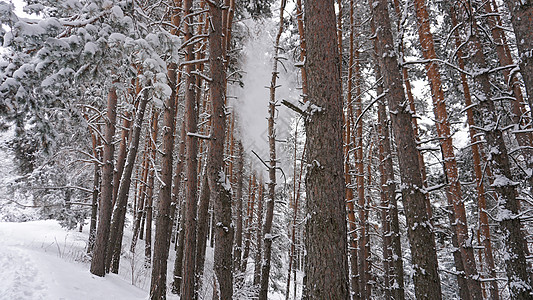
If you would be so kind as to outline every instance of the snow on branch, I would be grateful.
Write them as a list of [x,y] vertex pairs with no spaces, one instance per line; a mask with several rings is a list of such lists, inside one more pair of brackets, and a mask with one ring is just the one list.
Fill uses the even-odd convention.
[[199,139],[210,140],[212,139],[211,135],[204,135],[196,133],[191,132],[187,132],[187,136],[199,138]]

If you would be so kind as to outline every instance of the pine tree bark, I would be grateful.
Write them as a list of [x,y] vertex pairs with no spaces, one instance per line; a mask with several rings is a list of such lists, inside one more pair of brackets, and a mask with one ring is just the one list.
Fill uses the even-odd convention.
[[379,147],[382,156],[380,169],[382,178],[381,181],[383,201],[383,207],[387,207],[387,210],[383,212],[385,237],[384,247],[389,247],[388,253],[389,257],[388,262],[389,286],[390,286],[392,299],[399,300],[405,300],[403,263],[402,254],[402,249],[400,237],[400,227],[399,223],[397,202],[395,193],[396,189],[396,182],[394,177],[394,173],[389,132],[390,128],[386,111],[384,99],[378,103],[379,127],[381,139]]
[[[512,120],[516,127],[514,134],[519,145],[522,149],[521,152],[524,158],[524,161],[529,171],[527,175],[530,188],[533,189],[533,173],[530,171],[533,170],[533,152],[529,147],[533,139],[532,133],[527,131],[532,127],[528,121],[531,118],[524,115],[529,115],[524,106],[524,98],[521,87],[521,83],[516,76],[511,76],[510,69],[504,69],[502,72],[509,89],[513,94],[515,101],[511,101],[512,111]],[[509,47],[506,36],[503,31],[500,16],[494,13],[497,8],[493,0],[494,10],[489,2],[485,2],[485,12],[489,15],[488,20],[493,40],[495,41],[496,51],[501,67],[513,65],[514,63]],[[529,92],[533,92],[532,88]]]
[[148,130],[145,140],[144,155],[143,161],[141,167],[141,180],[138,192],[138,201],[135,213],[135,219],[133,227],[133,232],[132,241],[130,247],[130,252],[134,253],[138,239],[142,233],[141,223],[143,218],[145,207],[146,189],[149,170],[149,161],[150,133]]
[[342,129],[342,97],[340,68],[341,64],[337,46],[336,36],[335,13],[333,1],[309,0],[304,7],[305,35],[308,48],[305,68],[307,72],[308,96],[310,107],[305,126],[307,138],[307,160],[310,164],[306,177],[307,210],[308,214],[306,235],[307,261],[305,270],[307,278],[306,293],[310,299],[349,299],[346,228],[344,195],[345,191],[343,164]]
[[132,116],[131,112],[125,111],[123,117],[122,130],[119,147],[117,155],[116,164],[114,172],[113,183],[114,181],[113,190],[113,208],[116,204],[116,201],[119,189],[119,183],[121,180],[127,156],[128,145],[130,133],[132,122],[131,120]]
[[185,232],[184,228],[185,212],[185,208],[186,202],[178,197],[182,189],[182,180],[184,179],[183,168],[186,161],[186,138],[185,123],[182,121],[181,128],[181,132],[179,161],[176,166],[173,197],[176,198],[172,201],[177,205],[180,205],[179,213],[180,213],[178,228],[175,259],[173,271],[173,276],[171,292],[174,294],[180,294],[181,290],[182,273],[182,269],[184,249],[184,240]]
[[207,172],[204,172],[203,178],[203,182],[201,186],[200,193],[200,198],[198,210],[197,240],[196,268],[197,277],[199,281],[202,281],[204,268],[205,256],[206,251],[209,220],[209,214],[208,212],[210,204],[210,189],[207,178]]
[[355,135],[352,131],[353,109],[353,93],[354,77],[355,75],[356,93],[355,97],[359,98],[360,94],[360,72],[359,53],[355,46],[355,42],[354,38],[356,27],[354,15],[354,1],[350,0],[350,18],[349,41],[349,59],[347,92],[346,107],[346,116],[344,121],[346,130],[345,137],[345,159],[344,157],[345,166],[346,202],[348,222],[349,236],[350,270],[350,281],[351,293],[355,300],[361,299],[361,293],[360,282],[361,278],[358,266],[358,244],[357,223],[355,215],[354,194],[351,176],[350,173],[351,167],[349,153],[350,155],[350,147],[352,140],[355,147],[356,141]]
[[402,183],[401,189],[408,230],[414,274],[415,296],[419,299],[429,299],[434,300],[442,298],[435,243],[433,231],[426,206],[426,201],[423,189],[424,186],[421,171],[416,140],[412,125],[412,117],[410,109],[405,104],[406,100],[402,84],[402,78],[398,68],[398,59],[394,51],[394,47],[390,20],[388,12],[387,1],[379,0],[373,7],[373,14],[376,24],[382,30],[377,30],[375,47],[384,79],[385,97],[388,103],[391,114],[392,126],[397,146],[399,164]]
[[228,179],[224,171],[224,148],[226,121],[225,103],[226,91],[226,72],[224,61],[226,48],[224,32],[227,27],[227,16],[225,10],[226,5],[221,1],[211,1],[208,3],[211,22],[209,30],[209,40],[210,50],[209,61],[211,78],[209,96],[212,102],[212,128],[210,144],[208,154],[208,177],[212,200],[214,204],[215,228],[214,266],[218,291],[218,298],[223,299],[232,299],[233,295],[232,249],[233,245],[233,230],[231,204],[231,187]]
[[236,213],[236,228],[235,235],[234,258],[234,271],[238,270],[241,264],[243,233],[243,180],[244,158],[243,147],[241,141],[238,141],[236,147],[236,181],[236,193],[235,200],[237,208]]
[[128,199],[128,196],[131,184],[131,178],[137,155],[137,151],[139,143],[141,130],[146,106],[149,99],[148,94],[148,89],[146,89],[140,101],[135,117],[130,143],[121,178],[120,183],[116,183],[119,187],[116,198],[116,206],[114,211],[107,251],[106,260],[106,269],[107,273],[112,268],[111,272],[118,274],[118,268],[122,243],[124,224]]
[[94,164],[93,188],[92,195],[91,210],[90,223],[89,236],[87,248],[87,252],[88,254],[92,253],[94,247],[96,236],[97,221],[98,207],[98,197],[100,193],[101,184],[100,180],[101,176],[101,165],[99,161],[101,161],[102,152],[100,148],[101,143],[95,132],[91,128],[91,137],[93,152],[94,157],[98,160]]
[[152,229],[153,209],[153,205],[154,183],[157,170],[156,168],[157,146],[157,142],[159,127],[158,123],[159,121],[160,110],[157,108],[153,108],[151,123],[151,140],[150,165],[150,171],[146,188],[145,217],[145,226],[144,230],[145,234],[144,238],[145,240],[145,267],[147,268],[151,265],[152,257]]
[[109,234],[112,210],[113,177],[114,155],[114,147],[113,140],[115,133],[116,116],[117,100],[118,100],[116,88],[114,85],[109,90],[107,102],[107,118],[105,119],[106,127],[104,146],[101,189],[101,195],[95,246],[93,252],[90,270],[92,274],[102,277],[105,276],[105,271],[106,249],[109,238]]
[[[258,206],[257,215],[256,238],[256,249],[254,261],[254,267],[253,286],[260,285],[262,277],[261,272],[263,263],[262,258],[263,252],[263,245],[264,233],[262,225],[264,225],[263,218],[263,209],[264,197],[263,184],[261,180],[260,181],[258,192],[258,200],[257,198]],[[261,295],[261,292],[258,294]]]
[[249,197],[247,206],[247,213],[246,228],[244,245],[244,249],[241,268],[241,272],[245,273],[247,268],[248,260],[250,249],[251,238],[252,230],[252,224],[254,211],[255,201],[255,188],[254,184],[255,180],[255,175],[252,173],[249,180],[249,191],[248,193]]
[[[412,112],[412,124],[415,136],[418,142],[420,142],[419,128],[417,119],[417,115],[414,97],[412,91],[411,82],[410,82],[408,69],[406,66],[402,66],[402,73],[403,81],[405,89],[405,93],[409,102],[409,105]],[[401,12],[399,0],[394,0],[394,7],[397,19],[397,28],[401,37],[402,37],[405,31],[401,24],[403,16]],[[427,188],[427,176],[425,160],[423,155],[421,151],[419,151],[418,158],[421,169],[421,173],[425,188]],[[433,223],[432,209],[430,199],[428,194],[426,194],[426,207],[429,218],[432,223]],[[398,53],[400,61],[404,61],[404,52],[403,37],[399,44],[400,48]]]
[[167,74],[170,87],[172,91],[171,96],[167,98],[164,104],[163,131],[163,151],[161,159],[161,178],[162,182],[159,194],[158,209],[158,217],[156,221],[156,227],[151,280],[150,297],[152,300],[161,299],[166,299],[167,273],[167,263],[170,244],[170,240],[173,217],[171,213],[172,195],[173,171],[174,136],[175,128],[175,99],[177,91],[177,77],[176,73],[177,65],[169,64]]
[[[198,142],[196,138],[187,133],[197,133],[198,112],[196,100],[195,75],[193,75],[195,68],[195,64],[189,64],[185,66],[186,79],[185,88],[185,109],[186,147],[187,151],[186,162],[186,180],[185,198],[186,204],[185,208],[184,221],[184,250],[182,268],[182,277],[181,296],[185,299],[197,299],[196,257],[197,227],[197,204],[198,198],[197,194],[198,182],[198,160],[197,156],[198,148]],[[184,28],[185,42],[190,41],[194,34],[194,20],[192,6],[192,0],[183,0]],[[193,44],[189,44],[185,49],[187,62],[195,60]]]

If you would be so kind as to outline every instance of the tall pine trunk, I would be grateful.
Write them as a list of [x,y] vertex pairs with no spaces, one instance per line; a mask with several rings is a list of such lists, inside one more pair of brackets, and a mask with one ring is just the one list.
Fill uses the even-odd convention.
[[397,146],[400,173],[402,182],[401,189],[405,212],[414,274],[413,275],[416,298],[436,300],[442,297],[434,236],[426,205],[426,198],[423,187],[424,187],[415,134],[412,125],[412,116],[409,107],[405,105],[406,101],[405,95],[402,85],[402,78],[398,68],[398,59],[395,53],[390,20],[388,10],[388,4],[386,0],[379,0],[373,6],[373,17],[377,26],[381,28],[376,34],[376,41],[374,45],[383,75],[385,94],[391,114],[392,127]]
[[[186,203],[184,217],[184,248],[182,268],[182,277],[181,296],[185,299],[196,299],[197,280],[196,275],[196,253],[197,231],[197,213],[198,161],[197,155],[198,147],[198,141],[196,137],[188,135],[191,133],[197,133],[198,113],[196,99],[195,74],[194,76],[195,64],[186,64],[185,71],[187,77],[185,83],[185,108],[186,148],[186,180],[185,199]],[[192,0],[183,0],[184,27],[185,41],[190,41],[194,34],[194,19],[192,5]],[[189,44],[185,49],[186,57],[186,61],[191,61],[195,60],[193,44]]]
[[232,251],[233,243],[233,230],[231,204],[231,187],[224,170],[224,145],[226,129],[226,113],[225,109],[226,91],[226,70],[224,62],[226,55],[225,31],[227,27],[226,5],[221,1],[211,1],[208,3],[211,22],[208,35],[210,48],[209,61],[211,79],[209,93],[212,105],[211,115],[212,119],[212,127],[210,144],[208,154],[208,178],[212,200],[214,204],[215,243],[214,256],[214,266],[216,282],[215,286],[219,290],[213,295],[218,295],[219,299],[232,299],[233,293]]
[[307,54],[305,66],[307,75],[309,109],[305,125],[307,138],[307,160],[310,165],[307,171],[306,180],[307,207],[308,217],[306,227],[306,236],[307,262],[305,269],[307,280],[305,295],[311,299],[349,299],[347,251],[347,234],[344,203],[345,189],[343,166],[342,127],[342,97],[340,68],[341,64],[337,46],[336,35],[335,13],[333,1],[308,0],[304,8],[305,34],[307,45]]

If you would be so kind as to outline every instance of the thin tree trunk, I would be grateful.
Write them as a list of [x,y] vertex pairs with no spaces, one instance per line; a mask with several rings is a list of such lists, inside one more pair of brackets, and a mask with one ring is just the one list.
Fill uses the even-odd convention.
[[385,236],[384,247],[389,247],[388,253],[389,257],[388,262],[389,285],[391,290],[391,295],[392,299],[399,300],[405,299],[404,284],[404,277],[401,240],[400,237],[400,229],[398,215],[398,210],[396,196],[396,183],[394,173],[389,132],[390,128],[386,111],[384,99],[378,103],[378,108],[380,135],[380,151],[382,155],[380,168],[382,179],[381,183],[382,187],[382,200],[386,203],[381,206],[388,208],[383,212],[385,220],[384,230]]
[[[524,157],[524,161],[529,171],[527,177],[531,189],[533,189],[533,173],[530,171],[533,170],[533,152],[529,147],[533,139],[532,133],[525,131],[531,127],[528,121],[528,117],[523,118],[527,113],[524,104],[524,99],[520,83],[516,76],[511,76],[509,68],[502,71],[505,81],[508,85],[509,90],[514,93],[515,101],[511,101],[512,111],[512,120],[516,127],[514,134],[519,145],[522,149],[522,153]],[[514,63],[507,41],[507,39],[502,29],[503,28],[499,15],[494,16],[494,10],[497,10],[496,4],[493,0],[494,9],[491,7],[491,3],[485,2],[485,12],[489,15],[488,19],[492,36],[496,46],[496,51],[501,67],[506,66],[513,65]],[[528,91],[533,92],[533,88]]]
[[119,183],[121,180],[126,160],[130,131],[132,123],[131,119],[132,117],[131,112],[126,111],[123,116],[122,130],[119,147],[117,154],[116,164],[114,172],[113,183],[114,181],[113,190],[113,208],[116,204],[116,201],[119,189]]
[[402,104],[406,101],[402,83],[402,78],[398,68],[398,60],[393,51],[394,47],[390,20],[388,12],[388,4],[386,0],[380,0],[373,5],[373,16],[377,26],[382,27],[376,34],[376,41],[374,45],[381,68],[384,80],[385,96],[388,102],[391,113],[392,124],[398,151],[398,156],[402,185],[401,191],[403,199],[409,237],[414,275],[415,294],[418,299],[429,299],[434,300],[442,298],[435,243],[433,232],[427,209],[425,196],[423,190],[424,185],[421,170],[415,134],[412,125],[412,117],[410,109]]
[[[265,221],[262,234],[264,238],[264,247],[261,271],[261,276],[259,300],[266,300],[268,296],[268,290],[270,274],[273,236],[272,233],[272,227],[274,211],[275,197],[277,160],[276,155],[276,132],[275,128],[276,98],[277,79],[279,74],[278,69],[278,59],[280,39],[284,29],[284,13],[286,0],[282,0],[280,8],[279,25],[274,47],[274,53],[273,68],[270,86],[269,114],[268,121],[269,159],[269,168],[268,197],[266,207]],[[262,185],[261,192],[262,194]]]
[[96,133],[91,130],[93,153],[94,156],[98,161],[94,163],[94,167],[93,186],[91,208],[90,226],[88,243],[87,250],[88,254],[92,253],[94,247],[96,236],[97,221],[98,207],[98,197],[100,193],[101,183],[100,184],[101,172],[101,167],[99,162],[101,158],[100,139],[96,137]]
[[179,197],[179,195],[182,189],[183,167],[186,160],[186,138],[185,123],[182,121],[181,128],[181,134],[179,156],[179,160],[176,166],[176,170],[174,180],[174,189],[173,194],[175,206],[180,205],[179,213],[180,213],[178,228],[175,259],[173,271],[173,276],[171,292],[174,294],[181,294],[182,267],[184,250],[184,239],[185,201]]
[[113,178],[114,154],[114,147],[113,140],[115,133],[116,116],[117,100],[118,100],[116,88],[115,81],[109,91],[107,105],[107,111],[105,139],[104,143],[103,160],[101,190],[100,207],[99,209],[98,224],[96,235],[96,240],[90,270],[92,274],[102,277],[105,276],[106,249],[109,238],[109,234],[111,219],[112,208]]
[[234,256],[234,271],[238,270],[241,264],[243,227],[243,180],[244,158],[244,154],[242,142],[238,140],[236,148],[236,192],[235,201],[237,205],[237,209],[236,214],[237,218],[236,223],[235,239]]
[[157,170],[156,167],[157,145],[158,129],[158,121],[160,113],[159,109],[155,108],[153,112],[152,119],[152,128],[150,162],[151,167],[147,185],[147,190],[145,210],[145,267],[147,268],[151,265],[152,249],[152,229],[153,207],[154,182]]
[[262,229],[262,225],[264,224],[263,219],[263,210],[264,196],[263,183],[260,179],[259,186],[258,197],[257,202],[258,200],[257,220],[256,233],[256,249],[254,263],[254,268],[253,285],[256,286],[261,283],[261,271],[263,263],[262,258],[263,250],[263,246],[264,232]]
[[[293,211],[293,218],[291,224],[290,232],[291,242],[289,258],[289,263],[285,299],[288,300],[290,295],[291,270],[295,272],[297,267],[296,246],[296,226],[297,228],[296,219],[297,221],[300,192],[304,164],[300,163],[300,167],[298,183],[298,187],[296,186],[296,182],[293,185],[293,195],[292,197],[293,201],[292,205]],[[293,180],[296,181],[297,174],[297,169],[296,165],[297,159],[297,152],[298,130],[298,123],[295,127],[294,144],[294,162],[293,171],[294,169]],[[305,155],[305,145],[302,153],[301,162],[302,162]],[[296,287],[297,279],[295,273],[294,278],[294,287]],[[294,292],[294,298],[296,298],[296,292]]]
[[[390,199],[388,187],[388,181],[390,177],[385,170],[385,153],[384,140],[385,130],[388,130],[387,124],[387,118],[385,109],[385,105],[383,102],[383,88],[382,84],[379,84],[376,89],[377,97],[382,97],[378,104],[378,152],[380,179],[380,213],[382,228],[382,247],[384,282],[384,293],[385,299],[392,299],[392,291],[391,277],[393,276],[392,261],[392,249],[391,245],[392,235],[390,227]],[[376,78],[381,79],[381,71],[378,65],[374,66],[376,75]],[[372,24],[372,32],[375,33],[375,24]],[[390,149],[388,154],[390,155]]]
[[[297,25],[298,31],[300,38],[300,62],[304,62],[306,58],[307,47],[305,37],[303,19],[302,0],[296,0],[297,18]],[[302,95],[304,102],[307,101],[308,90],[307,85],[307,73],[306,68],[300,68],[301,72],[302,84]]]
[[249,195],[247,213],[245,241],[244,251],[242,261],[241,272],[245,273],[247,267],[250,248],[251,238],[252,228],[251,230],[254,211],[255,201],[255,189],[254,185],[255,179],[255,175],[252,173],[249,180]]
[[99,163],[94,163],[94,170],[93,189],[92,193],[91,212],[90,225],[88,245],[87,249],[87,253],[91,253],[94,247],[96,235],[97,220],[98,206],[98,197],[100,189],[100,167]]
[[345,137],[345,151],[344,166],[346,190],[346,202],[348,221],[348,228],[350,233],[348,237],[349,241],[350,265],[350,281],[351,293],[355,300],[361,299],[361,292],[360,283],[361,277],[359,273],[358,252],[357,222],[355,215],[354,195],[352,181],[350,173],[351,167],[349,154],[350,150],[349,146],[353,140],[355,147],[355,135],[352,131],[353,109],[353,94],[354,74],[356,78],[356,93],[355,97],[359,98],[360,94],[359,76],[360,76],[359,54],[356,48],[354,37],[356,28],[354,13],[354,1],[350,0],[349,58],[348,77],[348,83],[346,103],[346,107],[347,113],[345,119],[345,126],[346,130]]
[[308,0],[305,6],[305,34],[308,48],[305,68],[307,72],[308,95],[311,109],[308,113],[306,122],[307,146],[307,160],[310,164],[306,176],[307,213],[308,212],[306,239],[307,257],[306,274],[307,278],[306,297],[313,299],[349,299],[347,251],[347,234],[344,205],[345,187],[343,165],[342,130],[342,100],[340,60],[337,46],[334,3],[332,1]]
[[148,130],[147,135],[145,142],[144,158],[141,167],[142,171],[141,176],[141,181],[138,192],[138,200],[137,209],[135,212],[135,220],[133,228],[133,233],[132,240],[130,248],[130,252],[134,253],[138,238],[142,234],[143,230],[141,227],[141,223],[143,218],[145,207],[146,189],[149,170],[149,157],[150,137],[150,133]]

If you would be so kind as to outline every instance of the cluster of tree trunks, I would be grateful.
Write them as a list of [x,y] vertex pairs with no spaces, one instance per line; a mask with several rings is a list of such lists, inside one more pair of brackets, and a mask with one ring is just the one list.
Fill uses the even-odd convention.
[[[276,153],[276,90],[279,86],[278,58],[285,21],[286,0],[281,1],[278,32],[275,38],[269,103],[268,130],[269,154],[267,183],[250,166],[248,186],[245,190],[245,151],[237,133],[235,113],[230,112],[227,96],[232,27],[236,4],[234,0],[211,1],[173,0],[170,18],[172,35],[183,36],[184,63],[168,63],[168,81],[172,92],[160,108],[151,105],[152,115],[143,134],[144,115],[150,104],[152,86],[149,79],[141,82],[141,68],[128,91],[118,90],[120,77],[113,75],[108,94],[102,134],[90,126],[94,158],[94,186],[91,205],[92,210],[88,251],[92,255],[90,272],[100,277],[109,272],[118,273],[129,197],[132,190],[134,211],[133,234],[130,251],[135,253],[138,239],[145,239],[145,267],[151,267],[150,299],[165,299],[167,292],[167,269],[171,240],[175,240],[176,255],[171,291],[186,299],[198,299],[203,277],[205,257],[210,227],[214,238],[214,299],[233,299],[234,286],[242,286],[250,258],[254,261],[253,282],[259,299],[268,299],[271,273],[278,160]],[[285,294],[289,300],[291,277],[296,294],[296,265],[302,267],[297,255],[298,219],[305,201],[305,228],[304,299],[371,299],[376,296],[373,264],[371,210],[379,214],[384,298],[389,299],[406,299],[399,205],[397,191],[401,194],[413,274],[414,293],[417,299],[442,299],[442,291],[430,193],[415,106],[402,40],[402,19],[406,13],[399,0],[394,0],[392,16],[387,0],[369,0],[373,71],[376,79],[373,104],[377,103],[377,140],[370,136],[365,146],[364,118],[368,110],[363,103],[360,36],[363,25],[356,11],[362,7],[357,1],[339,2],[336,16],[334,1],[296,0],[296,19],[299,36],[303,101],[306,109],[298,111],[305,124],[305,142],[298,167],[298,125],[294,135],[293,192],[290,200],[291,220],[287,233],[291,240]],[[447,211],[459,297],[463,299],[500,299],[502,289],[499,285],[488,212],[487,189],[496,200],[497,221],[506,253],[503,257],[510,299],[530,299],[533,293],[528,246],[521,218],[521,201],[512,168],[514,164],[526,165],[526,184],[533,185],[530,119],[527,115],[533,108],[533,39],[530,27],[533,23],[533,5],[527,1],[504,1],[510,13],[518,57],[514,59],[496,0],[478,4],[463,0],[446,6],[453,30],[449,36],[456,48],[448,64],[456,63],[468,125],[478,212],[478,251],[473,245],[474,234],[465,203],[444,86],[446,78],[438,54],[439,46],[432,33],[429,8],[424,0],[412,0],[412,12],[416,25],[426,78],[429,85],[442,164]],[[511,119],[522,162],[514,162],[500,117],[490,64],[482,38],[485,33],[495,44],[495,54],[507,91],[513,97]],[[374,143],[379,173],[379,206],[372,198]],[[345,52],[343,27],[348,28],[346,94],[344,98],[341,71]],[[134,110],[119,113],[119,97],[132,96]],[[118,150],[115,155],[116,123],[121,116],[123,120]],[[525,90],[512,68],[517,63]],[[485,24],[475,15],[481,11],[485,14]],[[300,198],[302,181],[305,185],[305,199]],[[178,109],[181,101],[185,109],[182,116]],[[393,18],[399,20],[393,30]],[[343,25],[345,10],[349,15]],[[155,234],[152,242],[154,216]],[[144,151],[138,150],[144,141]]]

